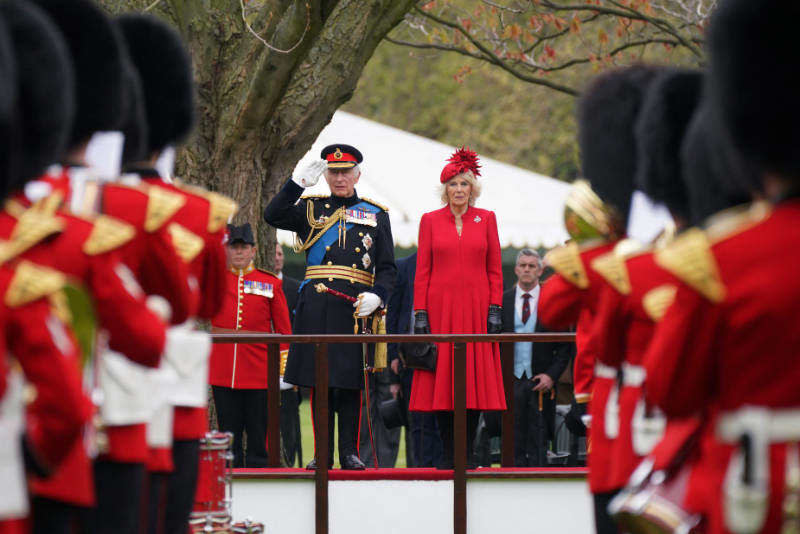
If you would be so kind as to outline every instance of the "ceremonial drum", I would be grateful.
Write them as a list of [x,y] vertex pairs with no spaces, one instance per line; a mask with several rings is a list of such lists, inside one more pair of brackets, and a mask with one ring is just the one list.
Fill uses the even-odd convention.
[[210,432],[200,441],[200,448],[198,478],[194,507],[190,517],[190,523],[193,532],[210,532],[214,533],[231,532],[231,480],[233,455],[231,451],[233,437],[231,433]]

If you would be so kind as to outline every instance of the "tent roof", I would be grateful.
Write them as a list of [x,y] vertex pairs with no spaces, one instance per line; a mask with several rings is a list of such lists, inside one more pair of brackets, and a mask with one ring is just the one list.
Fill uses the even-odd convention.
[[[388,207],[395,244],[404,247],[416,246],[419,222],[423,213],[441,208],[438,189],[440,173],[454,147],[344,112],[338,111],[321,133],[309,152],[298,162],[297,171],[318,157],[321,149],[328,144],[345,143],[355,146],[364,154],[361,177],[356,187],[359,196],[370,198]],[[481,157],[481,173],[482,193],[476,205],[496,212],[501,247],[551,247],[568,239],[563,224],[563,208],[569,185],[561,181],[488,158]],[[316,186],[307,189],[305,194],[329,194],[328,186],[322,178]],[[279,230],[278,239],[282,244],[291,244],[293,239],[291,233]]]

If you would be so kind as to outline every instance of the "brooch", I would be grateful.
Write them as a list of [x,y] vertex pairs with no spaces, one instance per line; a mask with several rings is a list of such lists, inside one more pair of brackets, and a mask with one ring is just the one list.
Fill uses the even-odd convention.
[[477,216],[477,214],[473,220],[477,223],[481,221],[481,220],[480,216]]
[[371,247],[373,243],[373,239],[368,232],[362,239],[362,243],[365,248],[365,250],[369,250]]
[[371,264],[371,259],[368,253],[365,253],[361,258],[364,269],[368,269]]

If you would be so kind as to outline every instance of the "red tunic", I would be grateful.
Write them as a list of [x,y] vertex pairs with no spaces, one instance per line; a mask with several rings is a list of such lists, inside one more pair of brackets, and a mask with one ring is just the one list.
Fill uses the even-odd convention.
[[[489,304],[501,306],[503,289],[500,250],[495,213],[470,206],[462,216],[463,225],[461,237],[456,231],[455,220],[449,206],[440,209],[423,215],[420,225],[414,299],[414,310],[427,310],[432,333],[486,333]],[[502,410],[506,408],[498,344],[475,343],[467,345],[467,409],[490,410]],[[417,411],[453,410],[453,344],[438,344],[438,357],[436,372],[415,370],[409,409]]]
[[[590,490],[595,493],[606,492],[616,488],[609,481],[612,441],[605,433],[605,412],[608,399],[615,382],[615,376],[595,373],[597,342],[593,335],[592,326],[601,290],[605,287],[605,281],[591,266],[592,261],[599,256],[610,251],[615,246],[615,242],[590,243],[581,248],[568,246],[548,255],[547,260],[556,271],[542,286],[538,311],[540,320],[550,328],[567,328],[576,324],[576,339],[577,351],[574,367],[576,400],[589,403],[589,414],[591,414],[589,468]],[[576,277],[575,272],[583,273]]]
[[[698,459],[692,463],[692,472],[686,504],[691,511],[706,513],[709,533],[727,532],[723,522],[723,483],[735,445],[720,439],[718,424],[723,414],[729,414],[746,405],[775,410],[797,410],[800,406],[800,369],[796,351],[800,344],[800,280],[796,273],[800,254],[800,201],[795,199],[778,204],[766,219],[758,216],[758,209],[712,226],[705,234],[686,234],[675,242],[672,269],[687,285],[679,286],[674,302],[658,326],[652,344],[645,357],[648,380],[646,396],[669,416],[686,416],[704,408],[708,414]],[[762,532],[780,532],[785,483],[786,443],[774,439],[769,447],[769,512]]]
[[[212,326],[223,329],[292,334],[287,304],[282,288],[282,282],[273,274],[254,268],[251,264],[247,269],[241,270],[230,269],[227,274],[227,286],[222,308],[211,322]],[[267,389],[267,346],[263,344],[215,344],[212,350],[210,366],[210,385],[240,389]],[[288,344],[280,344],[281,352],[288,351]]]

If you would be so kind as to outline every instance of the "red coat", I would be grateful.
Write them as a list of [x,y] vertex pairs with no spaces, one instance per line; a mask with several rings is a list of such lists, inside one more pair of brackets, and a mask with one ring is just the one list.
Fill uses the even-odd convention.
[[[570,244],[550,252],[545,260],[556,272],[543,284],[538,309],[539,319],[550,328],[567,328],[576,324],[576,339],[577,351],[574,367],[576,400],[589,402],[590,426],[589,482],[591,491],[595,493],[606,492],[616,488],[610,483],[610,464],[612,441],[605,433],[605,412],[609,396],[615,383],[615,377],[598,375],[594,372],[598,345],[593,333],[592,326],[601,292],[606,285],[604,279],[591,266],[593,260],[614,248],[615,242],[590,243],[582,247]],[[591,387],[591,393],[586,392]]]
[[[503,288],[500,249],[495,213],[470,206],[462,216],[463,225],[461,237],[457,235],[454,218],[449,206],[441,209],[424,214],[420,223],[416,276],[414,290],[414,310],[427,310],[432,333],[486,333],[489,304],[502,305]],[[498,344],[475,343],[467,345],[467,409],[502,410],[506,408]],[[453,410],[453,344],[438,344],[438,356],[436,372],[415,370],[412,386],[410,409],[418,411]]]
[[[251,265],[245,270],[230,269],[226,275],[227,285],[221,311],[212,319],[211,326],[224,329],[292,334],[287,304],[282,288],[282,281],[272,274],[255,268]],[[267,389],[267,344],[215,344],[212,350],[210,366],[210,384],[238,389]],[[281,352],[288,351],[288,344],[281,344]]]
[[644,357],[655,329],[655,321],[661,317],[669,305],[679,282],[673,275],[656,264],[651,250],[644,250],[628,256],[612,251],[598,258],[594,264],[595,269],[605,277],[608,284],[603,290],[597,308],[592,334],[597,340],[597,358],[606,365],[617,368],[624,365],[631,366],[623,373],[624,381],[619,393],[619,430],[613,446],[609,484],[615,487],[623,487],[643,456],[635,454],[633,443],[634,412],[642,399],[643,383],[637,381]]
[[[721,439],[718,425],[723,414],[729,414],[746,405],[775,410],[798,410],[800,406],[800,366],[796,355],[800,343],[800,279],[796,272],[800,257],[800,201],[793,199],[777,205],[771,215],[765,217],[759,206],[743,214],[728,215],[703,233],[698,230],[687,231],[656,259],[686,283],[678,288],[674,302],[658,326],[652,344],[645,357],[645,367],[648,373],[647,398],[663,409],[668,416],[686,416],[703,408],[708,415],[698,459],[694,462],[686,503],[689,509],[707,514],[709,533],[726,532],[722,521],[724,480],[735,445]],[[780,532],[785,483],[785,463],[787,444],[776,439],[769,447],[769,515],[761,532]]]

